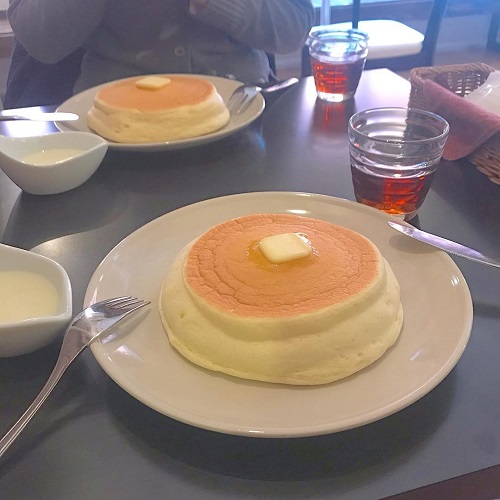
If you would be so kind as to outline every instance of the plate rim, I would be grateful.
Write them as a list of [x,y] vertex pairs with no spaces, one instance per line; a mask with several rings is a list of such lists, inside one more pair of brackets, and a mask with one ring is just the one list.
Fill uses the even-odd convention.
[[[175,411],[166,412],[164,407],[160,407],[132,389],[124,387],[122,381],[118,380],[115,373],[110,373],[106,360],[110,361],[100,347],[100,343],[91,344],[91,350],[98,363],[112,380],[130,395],[147,406],[164,415],[189,425],[216,432],[249,437],[274,438],[307,437],[334,433],[359,427],[382,419],[400,411],[417,401],[434,389],[451,371],[459,361],[468,343],[471,334],[473,319],[473,302],[468,285],[460,269],[447,253],[411,239],[417,247],[424,248],[440,258],[450,266],[450,270],[460,278],[463,297],[463,309],[464,323],[453,349],[447,355],[447,360],[433,375],[430,379],[420,385],[393,404],[369,411],[369,418],[362,415],[356,419],[348,418],[327,423],[286,427],[267,426],[259,429],[251,429],[246,426],[226,422],[202,420],[191,412],[176,408]],[[126,244],[129,238],[149,229],[151,225],[161,224],[161,219],[192,210],[206,210],[207,206],[236,199],[266,197],[270,198],[285,197],[292,199],[311,198],[329,203],[333,206],[337,204],[385,220],[395,220],[391,216],[375,209],[349,200],[328,195],[304,192],[276,191],[262,191],[256,192],[242,193],[210,198],[177,208],[154,219],[134,230],[111,249],[94,271],[85,294],[85,304],[90,303],[91,293],[91,285],[103,264]],[[321,388],[323,386],[304,386],[305,391],[309,387]],[[232,218],[228,212],[228,219]],[[331,386],[335,383],[325,385]]]
[[[172,141],[149,143],[119,143],[107,140],[109,149],[119,151],[133,151],[137,152],[144,151],[166,151],[183,149],[206,144],[228,137],[248,126],[260,117],[265,109],[266,103],[262,93],[258,92],[253,102],[241,115],[245,119],[231,127],[233,118],[223,127],[211,133],[196,137]],[[79,114],[81,119],[86,119],[81,115],[82,111],[75,110],[74,103],[80,99],[86,99],[91,100],[100,89],[108,85],[133,78],[151,75],[134,75],[103,83],[84,90],[70,97],[57,107],[56,112],[71,112]],[[208,80],[220,91],[222,85],[229,85],[229,91],[233,90],[244,83],[240,81],[217,76],[199,74],[177,73],[162,73],[155,76],[188,76]],[[86,126],[81,128],[77,122],[65,122],[55,121],[55,127],[60,131],[82,131],[96,134]],[[85,115],[89,109],[85,109]]]

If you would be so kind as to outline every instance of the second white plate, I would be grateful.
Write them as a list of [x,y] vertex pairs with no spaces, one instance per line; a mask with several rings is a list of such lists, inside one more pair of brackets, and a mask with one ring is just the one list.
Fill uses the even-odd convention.
[[[212,133],[193,138],[165,142],[141,144],[137,143],[118,143],[109,141],[109,149],[132,151],[158,151],[180,149],[201,145],[221,139],[235,133],[249,125],[261,115],[265,107],[265,100],[259,92],[256,97],[250,105],[243,113],[236,115],[231,115],[229,122],[222,128]],[[74,130],[92,132],[87,126],[87,114],[92,106],[96,93],[104,86],[110,83],[106,83],[87,90],[73,96],[58,107],[57,111],[77,113],[80,119],[73,122],[57,122],[56,126],[60,131]],[[184,75],[205,79],[211,82],[217,90],[226,103],[235,89],[243,83],[237,81],[213,76],[201,75]]]
[[[268,192],[236,195],[204,201],[166,214],[135,231],[114,248],[98,267],[89,284],[85,299],[86,304],[112,296],[133,295],[152,301],[153,307],[146,319],[128,337],[107,343],[94,343],[91,348],[98,362],[113,380],[131,395],[157,411],[180,421],[203,428],[238,435],[268,437],[291,437],[323,434],[352,428],[383,418],[408,406],[429,392],[446,376],[459,360],[468,342],[472,323],[472,303],[467,285],[459,269],[448,255],[397,233],[386,224],[390,217],[374,209],[352,202],[321,195],[298,193]],[[353,376],[328,385],[304,387],[253,382],[205,370],[187,361],[171,347],[161,324],[157,305],[161,284],[174,258],[183,246],[213,225],[233,217],[265,212],[270,213],[292,213],[321,219],[353,229],[371,239],[390,263],[399,281],[404,312],[404,324],[399,340],[381,359]]]

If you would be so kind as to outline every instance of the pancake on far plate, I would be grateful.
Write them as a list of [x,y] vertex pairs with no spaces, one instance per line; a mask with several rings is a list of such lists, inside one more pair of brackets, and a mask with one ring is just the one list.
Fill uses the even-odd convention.
[[390,266],[371,241],[352,230],[323,221],[291,214],[256,214],[229,220],[213,227],[183,249],[174,261],[164,281],[160,295],[160,314],[171,345],[190,361],[205,368],[242,378],[269,382],[302,385],[324,384],[344,378],[366,367],[381,357],[396,341],[402,328],[403,316],[399,285]]
[[212,83],[202,78],[181,75],[146,75],[113,82],[100,89],[94,98],[94,102],[87,116],[88,127],[106,139],[120,143],[151,143],[172,141],[202,136],[217,131],[228,123],[230,114],[223,100]]

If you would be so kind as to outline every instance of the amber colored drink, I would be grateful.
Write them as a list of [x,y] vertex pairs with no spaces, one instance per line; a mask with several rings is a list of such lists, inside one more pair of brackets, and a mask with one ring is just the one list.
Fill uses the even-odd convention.
[[348,131],[351,171],[356,200],[391,214],[402,215],[407,220],[415,216],[418,210],[424,202],[443,153],[449,130],[449,126],[445,119],[433,113],[424,110],[409,108],[375,108],[356,113],[349,119]]
[[351,166],[352,178],[356,200],[361,203],[371,206],[391,214],[404,214],[407,219],[414,215],[423,203],[431,185],[435,171],[407,177],[397,175],[389,177],[381,176],[355,166]]
[[365,62],[363,58],[353,61],[340,61],[338,62],[324,61],[312,58],[312,68],[317,92],[322,97],[332,101],[342,101],[353,96],[358,86]]

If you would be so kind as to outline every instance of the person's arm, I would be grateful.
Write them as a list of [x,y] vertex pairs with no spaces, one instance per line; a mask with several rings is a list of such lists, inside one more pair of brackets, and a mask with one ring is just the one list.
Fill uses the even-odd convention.
[[12,0],[8,12],[10,22],[16,37],[30,55],[41,62],[49,64],[56,63],[81,46],[101,22],[107,0]]
[[198,21],[210,25],[227,33],[236,40],[245,45],[272,53],[287,53],[301,48],[314,21],[314,11],[310,0],[190,0],[190,11]]

